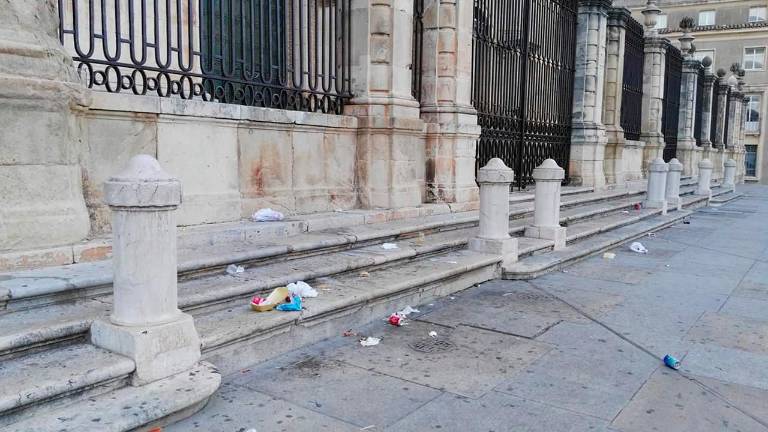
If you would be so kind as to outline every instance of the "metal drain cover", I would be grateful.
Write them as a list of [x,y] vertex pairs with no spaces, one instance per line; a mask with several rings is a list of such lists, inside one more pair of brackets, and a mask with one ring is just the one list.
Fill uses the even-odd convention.
[[410,348],[418,352],[429,353],[438,353],[445,352],[453,350],[456,346],[451,342],[447,340],[443,339],[427,338],[429,339],[423,339],[409,344]]

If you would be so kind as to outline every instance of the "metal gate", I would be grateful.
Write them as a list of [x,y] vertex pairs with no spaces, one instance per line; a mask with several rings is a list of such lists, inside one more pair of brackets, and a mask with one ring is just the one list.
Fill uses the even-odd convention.
[[682,56],[679,49],[669,44],[666,53],[665,71],[664,102],[662,116],[662,125],[665,144],[663,155],[664,160],[668,161],[676,157],[679,126],[680,96],[682,73]]
[[532,175],[533,169],[547,158],[553,158],[565,169],[567,182],[570,145],[577,12],[578,0],[474,0],[473,65],[472,99],[482,131],[477,148],[476,166],[481,167],[494,157],[500,158],[515,171],[517,188],[524,188],[533,182]]

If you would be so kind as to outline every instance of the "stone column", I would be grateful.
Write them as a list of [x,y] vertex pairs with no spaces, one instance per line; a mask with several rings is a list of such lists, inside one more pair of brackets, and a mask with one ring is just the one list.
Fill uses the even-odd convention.
[[648,0],[646,8],[642,12],[645,18],[645,45],[644,49],[645,55],[643,77],[643,94],[642,105],[643,115],[641,131],[641,140],[645,142],[643,158],[643,169],[646,170],[651,161],[662,156],[665,143],[662,131],[662,122],[666,52],[669,41],[664,38],[660,37],[656,28],[657,18],[661,11],[656,4],[657,0]]
[[83,195],[82,170],[79,164],[85,146],[82,115],[89,102],[89,93],[80,83],[70,56],[64,51],[58,39],[58,21],[56,0],[6,0],[0,8],[0,180],[0,250],[26,250],[76,242],[84,239],[89,234],[90,224]]
[[424,0],[424,34],[422,64],[421,119],[427,123],[426,147],[426,200],[430,202],[476,203],[479,198],[475,177],[476,143],[481,131],[478,125],[476,112],[471,102],[473,7],[472,2],[453,0]]
[[606,127],[606,133],[607,141],[605,153],[604,169],[607,183],[620,185],[625,183],[623,156],[623,152],[625,144],[624,131],[621,125],[621,119],[624,73],[624,59],[626,36],[626,25],[631,16],[630,11],[625,8],[611,8],[608,14],[606,56],[606,69],[602,120]]
[[114,286],[113,312],[109,322],[96,319],[91,328],[91,339],[93,344],[134,359],[136,366],[132,379],[132,385],[143,385],[189,369],[200,360],[200,342],[191,316],[183,313],[178,309],[177,294],[177,240],[175,210],[181,203],[181,183],[163,170],[155,159],[148,155],[139,155],[132,158],[124,171],[109,179],[104,188],[105,200],[113,212],[112,218]]
[[603,188],[605,184],[604,166],[606,138],[605,127],[602,122],[602,108],[605,79],[607,16],[612,0],[580,0],[578,12],[577,24],[572,133],[570,160],[570,177],[573,184]]
[[383,2],[372,2],[368,0],[352,0],[350,12],[351,34],[352,92],[355,96],[345,108],[345,113],[358,117],[357,164],[357,179],[361,206],[365,208],[393,208],[417,206],[424,202],[426,166],[424,138],[424,123],[419,117],[419,104],[411,94],[411,77],[413,22],[413,0],[398,0]]
[[668,206],[678,210],[682,210],[682,201],[679,196],[681,177],[684,167],[675,157],[668,164],[668,170],[666,182],[666,199]]
[[696,108],[697,86],[698,76],[701,65],[699,61],[689,57],[684,59],[682,67],[682,74],[680,98],[680,106],[678,128],[678,139],[677,150],[682,159],[684,167],[684,175],[689,176],[694,175],[693,165],[696,158],[694,153],[700,151],[697,147],[694,132],[696,113]]
[[715,130],[715,135],[713,138],[713,147],[723,150],[725,141],[725,126],[728,90],[728,85],[727,87],[725,77],[726,71],[720,68],[717,72],[717,77],[715,82],[717,85],[715,89],[718,96],[716,110],[717,110]]
[[666,183],[668,167],[662,158],[656,158],[649,166],[648,183],[646,199],[642,205],[647,208],[658,208],[662,209],[662,213],[666,214],[667,210],[666,191]]
[[534,169],[532,176],[536,182],[535,195],[534,224],[525,228],[525,236],[530,237],[550,240],[554,240],[554,250],[564,249],[566,245],[566,228],[560,226],[561,183],[565,177],[565,171],[552,159],[547,159],[538,167]]
[[500,158],[492,158],[486,166],[478,170],[477,181],[480,186],[480,216],[479,233],[477,237],[470,239],[469,249],[478,252],[502,256],[502,266],[505,267],[517,261],[518,253],[518,240],[509,236],[509,187],[515,177],[513,171],[505,165]]
[[711,197],[711,188],[710,188],[713,165],[711,161],[707,159],[703,159],[699,164],[699,175],[697,189],[695,194],[700,196],[704,196]]
[[711,120],[714,84],[716,80],[716,76],[711,72],[712,59],[705,57],[701,63],[705,70],[703,86],[702,101],[702,117],[700,134],[701,138],[702,148],[708,150],[712,148],[713,144],[711,135],[712,129]]
[[730,189],[735,193],[735,188],[737,169],[737,162],[732,159],[728,159],[724,164],[725,169],[724,172],[724,180],[722,185],[724,189]]

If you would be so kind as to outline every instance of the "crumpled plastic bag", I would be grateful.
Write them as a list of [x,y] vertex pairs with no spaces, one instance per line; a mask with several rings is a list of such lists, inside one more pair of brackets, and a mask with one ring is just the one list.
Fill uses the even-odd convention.
[[231,275],[232,275],[245,272],[245,267],[233,264],[231,264],[226,268],[226,272]]
[[265,208],[257,211],[252,215],[252,220],[258,222],[281,221],[284,219],[283,213],[274,210],[270,208]]
[[399,315],[406,317],[412,313],[417,313],[421,312],[417,309],[413,308],[410,306],[406,306],[405,308],[398,312],[396,313]]
[[286,303],[278,305],[275,309],[281,311],[302,311],[302,301],[300,296],[292,296],[290,303]]
[[637,253],[643,254],[647,254],[649,252],[648,251],[642,243],[638,242],[633,242],[630,246],[630,250]]
[[318,292],[308,284],[303,281],[296,281],[298,282],[288,284],[287,287],[292,297],[293,296],[299,296],[303,298],[313,298],[318,296]]
[[361,346],[366,347],[374,346],[379,344],[381,339],[380,338],[372,337],[367,337],[365,338],[360,340],[360,342]]

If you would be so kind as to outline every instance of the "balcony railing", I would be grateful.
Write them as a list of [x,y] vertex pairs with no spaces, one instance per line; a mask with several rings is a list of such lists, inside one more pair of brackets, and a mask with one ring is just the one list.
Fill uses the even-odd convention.
[[350,0],[59,0],[60,40],[71,53],[82,79],[88,87],[114,93],[124,92],[139,95],[151,95],[293,110],[341,113],[345,102],[350,98]]

